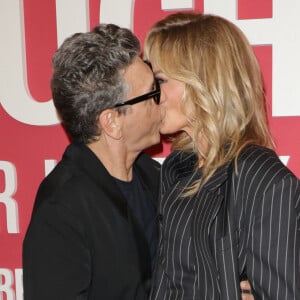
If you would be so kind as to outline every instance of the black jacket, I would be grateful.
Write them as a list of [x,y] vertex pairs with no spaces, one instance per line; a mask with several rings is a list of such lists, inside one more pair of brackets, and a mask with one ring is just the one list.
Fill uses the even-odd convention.
[[[23,266],[24,300],[79,300],[120,299],[129,300],[146,298],[145,285],[150,277],[150,264],[149,251],[145,238],[135,220],[128,209],[124,198],[113,179],[92,151],[82,144],[71,144],[67,149],[61,161],[42,183],[38,191],[30,224],[25,237],[23,247]],[[148,198],[156,206],[159,178],[159,164],[146,155],[141,153],[134,165],[134,169],[140,178]]]

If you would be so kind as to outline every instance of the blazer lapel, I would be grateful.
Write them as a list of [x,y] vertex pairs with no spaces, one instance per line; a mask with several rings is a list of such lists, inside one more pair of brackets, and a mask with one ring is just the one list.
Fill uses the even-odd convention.
[[69,146],[64,154],[65,159],[70,159],[76,161],[76,165],[90,177],[101,190],[103,192],[107,195],[107,199],[113,204],[115,208],[119,211],[120,215],[128,221],[128,215],[127,204],[122,194],[114,181],[111,176],[101,162],[96,156],[88,147],[83,144],[79,143],[74,143]]
[[[229,164],[227,164],[217,170],[213,176],[199,191],[196,196],[197,200],[196,201],[192,230],[192,235],[194,239],[196,257],[198,268],[197,272],[199,277],[198,282],[201,286],[199,286],[199,299],[219,299],[218,273],[214,256],[211,250],[210,235],[212,226],[220,210],[224,201],[224,184],[228,178],[228,170]],[[205,285],[201,284],[205,281]],[[206,288],[202,289],[204,285]]]

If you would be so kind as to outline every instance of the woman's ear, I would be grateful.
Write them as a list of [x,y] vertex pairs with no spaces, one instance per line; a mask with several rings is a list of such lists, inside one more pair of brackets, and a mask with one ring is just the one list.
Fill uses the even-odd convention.
[[99,116],[99,125],[101,129],[102,133],[104,133],[112,138],[116,139],[120,139],[121,138],[121,134],[120,125],[121,125],[120,118],[120,114],[115,110],[111,109],[107,109],[103,111],[102,111]]

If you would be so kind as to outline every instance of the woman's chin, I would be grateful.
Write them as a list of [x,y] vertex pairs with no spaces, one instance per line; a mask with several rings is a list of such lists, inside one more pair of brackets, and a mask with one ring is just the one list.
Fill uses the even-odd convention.
[[167,130],[166,126],[165,126],[162,124],[159,130],[161,135],[162,134],[165,135],[163,134],[168,134],[168,130]]

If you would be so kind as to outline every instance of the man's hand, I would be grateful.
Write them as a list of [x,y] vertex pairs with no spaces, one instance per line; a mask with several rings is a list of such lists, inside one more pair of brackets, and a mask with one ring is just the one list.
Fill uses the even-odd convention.
[[242,295],[242,299],[245,300],[255,300],[254,297],[251,292],[251,287],[249,281],[245,280],[246,281],[241,281],[240,284],[241,291]]

